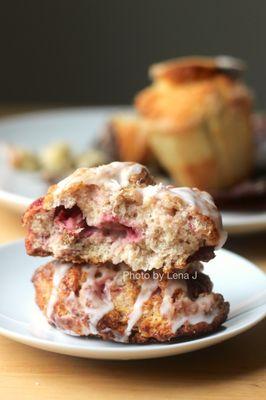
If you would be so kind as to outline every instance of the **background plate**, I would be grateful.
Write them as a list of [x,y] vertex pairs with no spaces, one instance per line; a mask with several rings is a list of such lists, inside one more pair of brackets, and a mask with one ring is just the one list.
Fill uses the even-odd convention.
[[[61,109],[24,114],[19,116],[4,118],[0,120],[0,201],[12,208],[22,212],[33,199],[42,195],[46,191],[47,187],[45,183],[40,179],[38,174],[21,172],[15,171],[9,168],[6,160],[5,147],[5,143],[11,143],[32,149],[39,149],[43,146],[58,140],[64,140],[70,143],[75,151],[81,151],[86,149],[95,142],[105,127],[106,123],[113,114],[130,110],[130,107],[89,107]],[[229,233],[240,233],[260,231],[266,229],[266,212],[261,213],[251,212],[223,212],[223,220],[225,228]]]

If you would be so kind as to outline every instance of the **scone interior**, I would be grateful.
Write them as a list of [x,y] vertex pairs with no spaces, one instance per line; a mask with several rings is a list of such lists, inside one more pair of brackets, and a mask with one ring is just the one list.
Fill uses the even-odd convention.
[[145,343],[155,341],[164,342],[183,337],[195,337],[216,330],[225,320],[229,309],[229,305],[220,294],[213,293],[210,279],[203,273],[201,263],[193,262],[185,272],[166,274],[161,271],[139,272],[135,273],[124,264],[115,265],[109,264],[94,265],[90,264],[80,266],[53,261],[35,271],[33,278],[37,303],[49,322],[62,331],[71,335],[90,336],[96,336],[108,340],[126,343]]
[[24,224],[27,228],[26,247],[28,254],[42,256],[50,255],[62,261],[80,263],[84,262],[97,263],[111,262],[117,264],[124,262],[134,271],[141,270],[164,269],[164,271],[179,268],[184,268],[191,262],[195,260],[207,261],[214,256],[213,250],[224,244],[225,236],[222,226],[220,215],[209,194],[196,189],[172,187],[161,184],[155,185],[147,169],[139,164],[115,162],[108,165],[90,169],[82,168],[49,190],[47,195],[33,203],[24,216]]

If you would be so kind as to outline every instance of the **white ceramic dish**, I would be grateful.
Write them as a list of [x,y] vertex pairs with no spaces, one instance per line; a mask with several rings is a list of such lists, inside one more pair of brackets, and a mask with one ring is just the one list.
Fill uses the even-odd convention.
[[[0,201],[13,209],[23,212],[28,204],[35,198],[42,195],[46,191],[47,187],[41,180],[37,174],[18,172],[9,168],[6,161],[6,157],[4,149],[5,143],[11,143],[32,149],[38,149],[47,144],[61,139],[68,141],[77,152],[87,148],[94,142],[104,129],[106,121],[115,113],[129,109],[130,108],[121,107],[79,108],[60,109],[52,111],[35,112],[13,117],[5,118],[0,120]],[[266,212],[261,213],[223,212],[223,218],[225,229],[230,233],[245,233],[266,230]]]
[[129,345],[106,342],[100,340],[72,337],[58,332],[47,324],[34,303],[34,292],[30,280],[34,269],[47,260],[26,256],[23,241],[19,241],[0,247],[0,334],[31,346],[59,353],[82,357],[104,359],[141,359],[175,355],[200,349],[226,340],[252,327],[266,316],[266,279],[264,274],[254,265],[243,258],[230,252],[223,250],[217,251],[217,257],[209,263],[205,268],[206,273],[209,274],[214,284],[214,289],[224,295],[231,305],[231,312],[228,320],[220,331],[202,338],[170,344]]

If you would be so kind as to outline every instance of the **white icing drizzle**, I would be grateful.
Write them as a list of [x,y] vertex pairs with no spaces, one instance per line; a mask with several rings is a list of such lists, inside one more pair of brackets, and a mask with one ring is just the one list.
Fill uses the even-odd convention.
[[173,296],[174,292],[178,289],[180,289],[185,292],[187,291],[187,286],[185,282],[181,280],[168,280],[167,285],[164,291],[162,303],[160,308],[160,312],[162,316],[170,318],[172,317],[171,312],[172,314],[173,306]]
[[142,165],[138,164],[134,164],[126,168],[122,169],[119,174],[119,178],[118,181],[122,187],[123,187],[127,186],[130,182],[129,181],[131,176],[140,174],[141,172],[144,168]]
[[179,187],[175,188],[170,188],[170,191],[175,194],[180,198],[189,206],[194,208],[202,214],[207,216],[211,218],[217,222],[217,218],[219,214],[216,207],[213,202],[212,198],[208,193],[203,191],[199,191],[196,189],[192,189],[185,187]]
[[222,247],[226,240],[227,236],[226,232],[223,230],[221,218],[220,214],[217,208],[214,203],[212,198],[210,194],[204,191],[199,191],[198,189],[185,187],[174,187],[169,185],[165,185],[161,183],[157,185],[150,185],[146,187],[139,189],[143,196],[143,201],[144,203],[149,201],[153,198],[158,198],[163,199],[163,196],[169,193],[173,194],[182,200],[187,206],[192,208],[196,211],[205,216],[209,217],[214,223],[216,228],[219,233],[219,242],[216,247],[216,249]]
[[[196,300],[190,302],[197,311],[188,315],[178,313],[174,317],[175,310],[173,310],[173,315],[170,321],[172,330],[173,334],[183,325],[187,322],[191,325],[194,325],[201,322],[204,322],[208,324],[212,323],[214,319],[218,314],[218,309],[211,310],[212,301],[213,299],[212,294],[208,294],[203,296],[199,296]],[[212,311],[205,312],[206,309]],[[176,306],[174,303],[173,305],[174,309]],[[181,300],[182,302],[182,297]]]
[[[163,317],[167,318],[171,327],[172,332],[175,333],[183,325],[187,322],[191,325],[194,325],[198,323],[203,322],[211,324],[218,313],[218,309],[210,309],[213,303],[213,299],[212,294],[205,294],[204,296],[200,296],[196,299],[192,301],[187,296],[187,286],[184,280],[168,280],[167,285],[164,290],[162,303],[160,308],[160,312]],[[189,315],[185,315],[183,311],[184,307],[184,302],[188,302],[191,308],[191,312]],[[181,293],[174,303],[173,299],[173,295],[177,289],[181,289],[183,293]],[[179,306],[181,304],[182,313],[178,312]]]
[[[83,335],[96,335],[110,331],[110,328],[106,327],[103,331],[99,332],[97,326],[99,321],[107,314],[114,309],[114,305],[112,301],[111,291],[112,285],[123,285],[123,280],[121,280],[121,275],[125,269],[122,265],[119,271],[103,266],[88,265],[82,267],[82,273],[86,272],[86,280],[82,283],[78,297],[72,290],[64,301],[70,315],[74,316],[77,312],[81,315],[85,316],[87,323],[81,325],[81,331]],[[183,279],[168,279],[162,293],[162,302],[160,308],[161,316],[168,321],[174,335],[180,327],[186,323],[193,325],[202,322],[210,324],[218,314],[219,310],[214,307],[213,298],[213,294],[208,294],[200,295],[196,300],[190,300],[187,294],[187,282]],[[136,299],[131,312],[128,317],[127,326],[123,334],[118,332],[112,331],[113,339],[119,342],[127,342],[132,332],[132,330],[143,314],[143,306],[150,298],[159,285],[159,279],[150,278],[141,281],[140,291]],[[53,322],[60,327],[60,321],[62,322],[69,317],[65,316],[60,317],[54,313],[54,308],[58,298],[58,289],[63,278],[71,265],[56,263],[53,279],[53,287],[49,302],[46,310],[46,314],[48,321]],[[174,293],[180,289],[177,299],[173,299]],[[70,329],[63,332],[70,334],[75,334]]]
[[154,197],[158,197],[161,191],[165,191],[166,186],[164,184],[160,183],[156,185],[149,185],[143,188],[140,188],[139,190],[142,194],[143,198],[143,202],[145,203],[149,201]]
[[171,188],[170,190],[177,195],[186,203],[202,214],[212,219],[214,223],[219,234],[219,242],[216,247],[216,249],[221,248],[224,244],[227,238],[227,233],[223,230],[221,216],[217,208],[214,203],[212,198],[210,194],[204,191],[200,191],[194,188],[192,189],[185,187],[178,187],[176,188]]
[[[88,317],[88,330],[89,334],[98,335],[97,323],[109,312],[114,308],[111,297],[110,289],[113,282],[113,279],[116,272],[103,266],[100,269],[95,266],[91,266],[82,268],[87,272],[87,278],[80,290],[79,295],[79,301],[84,310]],[[97,278],[97,273],[101,273],[101,276]],[[104,287],[102,292],[101,288],[102,284]]]
[[118,190],[128,185],[130,180],[131,176],[141,173],[141,171],[146,168],[141,165],[136,163],[126,162],[114,162],[107,165],[103,165],[95,168],[79,168],[72,174],[57,184],[57,187],[53,193],[54,199],[55,201],[59,195],[60,196],[62,192],[67,190],[73,185],[81,183],[85,184],[89,184],[102,185],[111,189],[112,190]]
[[55,265],[53,279],[53,285],[52,290],[46,310],[46,315],[48,320],[51,320],[52,316],[53,316],[54,308],[58,298],[58,289],[63,278],[70,267],[70,264],[62,264],[55,262],[54,261]]
[[119,338],[121,342],[126,342],[131,333],[134,326],[142,316],[142,311],[144,303],[149,300],[153,292],[157,289],[158,285],[158,281],[154,279],[150,278],[143,281],[140,291],[133,307],[133,309],[129,317],[128,321],[127,326],[123,335]]

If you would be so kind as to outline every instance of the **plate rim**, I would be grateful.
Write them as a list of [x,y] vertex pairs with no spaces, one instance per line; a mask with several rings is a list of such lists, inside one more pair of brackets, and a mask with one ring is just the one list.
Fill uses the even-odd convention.
[[166,343],[158,344],[159,348],[155,348],[143,347],[146,345],[138,345],[141,351],[141,355],[134,347],[127,347],[125,350],[123,347],[115,348],[99,348],[95,349],[76,346],[72,344],[48,341],[44,339],[26,336],[4,328],[0,326],[0,335],[26,345],[46,351],[78,357],[94,359],[122,360],[147,359],[174,356],[200,350],[221,343],[247,331],[264,319],[266,315],[266,308],[264,304],[251,311],[247,311],[245,314],[251,313],[259,308],[264,308],[264,312],[259,315],[248,323],[241,325],[226,333],[224,332],[217,332],[216,334],[185,342],[168,344]]
[[[138,359],[144,359],[171,356],[198,350],[220,343],[250,329],[265,318],[266,314],[266,303],[245,312],[241,315],[251,314],[261,309],[261,312],[257,315],[253,316],[249,322],[242,321],[236,326],[227,331],[221,331],[196,339],[189,341],[176,343],[147,345],[137,345],[129,346],[127,345],[115,348],[109,347],[93,349],[93,344],[87,348],[79,345],[59,342],[53,342],[49,340],[23,334],[10,329],[5,328],[1,326],[1,319],[9,318],[3,314],[0,314],[0,334],[6,337],[29,346],[52,352],[86,358],[99,359],[121,360]],[[258,273],[265,277],[265,273],[255,264],[244,257],[225,249],[221,249],[218,251],[239,259],[239,262],[244,261],[246,265],[250,265]],[[21,239],[0,245],[0,254],[3,249],[15,246],[23,245],[24,239]],[[140,348],[136,352],[136,346]],[[237,319],[238,315],[232,319]]]

